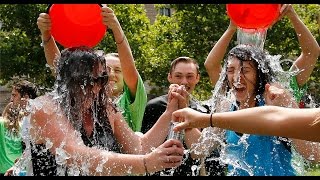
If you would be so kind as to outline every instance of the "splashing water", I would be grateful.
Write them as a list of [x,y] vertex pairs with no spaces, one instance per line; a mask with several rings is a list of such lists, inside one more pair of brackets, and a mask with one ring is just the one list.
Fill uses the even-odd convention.
[[237,32],[237,38],[238,44],[248,44],[253,45],[260,48],[261,49],[263,49],[266,37],[267,32],[267,28],[255,29],[247,29],[238,27]]
[[[90,175],[89,169],[92,167],[91,161],[92,163],[98,157],[84,157],[77,153],[72,155],[68,154],[66,150],[66,143],[63,141],[58,148],[55,149],[55,154],[54,159],[57,165],[56,168],[56,175],[61,176],[70,175],[74,176],[83,175]],[[30,152],[31,148],[34,148],[35,148],[35,141],[29,134],[31,130],[36,131],[37,128],[31,127],[29,123],[24,130],[25,131],[22,135],[22,137],[25,141],[28,150],[24,151],[24,155],[15,165],[13,175],[23,175],[21,174],[33,175],[32,163],[33,156]],[[42,110],[44,114],[49,114],[55,113],[59,116],[63,116],[64,114],[59,107],[59,103],[62,103],[61,99],[62,99],[64,95],[58,95],[57,90],[46,94],[46,96],[50,97],[57,102],[56,105],[49,109],[42,107],[47,106],[48,102],[44,101],[30,100],[30,107],[32,105],[31,114],[38,110]],[[109,147],[111,147],[113,142],[109,137],[108,132],[103,131],[98,132],[98,129],[94,128],[92,134],[93,140],[89,139],[89,143],[93,143],[92,148],[103,149],[107,152]],[[97,110],[101,108],[98,102],[95,102],[89,107],[92,112],[93,124],[97,124],[97,126],[108,128],[103,124],[99,118],[99,114]],[[107,159],[101,159],[101,160],[96,167],[96,175],[111,171],[103,167],[107,163]],[[54,139],[44,139],[44,148],[40,151],[34,151],[34,153],[41,154],[52,148]],[[101,98],[101,102],[107,101],[104,96],[100,94],[96,94],[96,95],[90,98],[95,99]],[[82,134],[78,131],[74,131],[74,135],[80,139],[79,144],[83,144],[85,142],[80,140],[81,139]],[[58,123],[62,132],[66,138],[69,136],[62,125],[63,124]],[[72,106],[65,106],[68,116],[72,113],[71,110]],[[79,121],[73,122],[74,123],[78,123],[82,122],[82,117],[78,115]],[[79,86],[78,91],[84,91],[84,87]],[[66,87],[62,87],[62,91],[67,91]],[[93,96],[88,92],[86,98],[89,98],[87,96]],[[129,169],[127,174],[131,174],[131,169]],[[66,101],[72,101],[70,100],[68,96]],[[42,134],[39,132],[34,132],[36,134]],[[81,127],[76,125],[75,128]],[[96,141],[95,137],[99,136]],[[30,144],[34,145],[30,148]],[[68,164],[67,161],[71,161]],[[42,169],[40,166],[40,172]]]
[[[208,156],[213,148],[220,148],[220,157],[216,157],[206,160],[208,161],[213,160],[217,160],[221,163],[233,166],[233,170],[229,171],[227,175],[235,175],[237,168],[246,171],[251,176],[255,175],[254,172],[254,167],[241,160],[245,154],[230,153],[232,146],[241,144],[244,148],[246,153],[250,145],[247,141],[250,136],[249,134],[243,134],[237,144],[228,144],[224,141],[224,137],[227,131],[221,129],[218,131],[210,127],[203,129],[199,143],[193,144],[191,151],[197,154],[203,154]],[[271,82],[278,82],[285,88],[293,92],[293,90],[290,86],[290,79],[294,76],[304,70],[296,68],[294,71],[284,71],[281,65],[283,63],[292,63],[293,61],[289,59],[280,60],[281,55],[267,55],[265,63],[262,63],[258,68],[264,73],[272,73],[274,77]],[[225,64],[221,73],[218,81],[212,93],[212,97],[207,102],[211,107],[211,112],[224,112],[229,111],[232,104],[237,105],[235,97],[231,89],[225,92],[227,86],[223,83],[226,77],[226,64]],[[266,29],[254,30],[250,30],[238,29],[238,44],[251,44],[263,50],[266,34]],[[292,166],[297,174],[303,174],[304,171],[305,161],[300,154],[296,152],[292,145]],[[258,156],[254,154],[254,156],[257,161],[263,161]],[[267,62],[269,65],[272,72],[264,66]],[[271,154],[278,155],[273,148]],[[260,99],[259,94],[255,99]],[[280,144],[280,140],[275,140]],[[311,161],[314,157],[310,157]],[[310,104],[314,104],[312,101]],[[263,168],[262,166],[257,168]]]

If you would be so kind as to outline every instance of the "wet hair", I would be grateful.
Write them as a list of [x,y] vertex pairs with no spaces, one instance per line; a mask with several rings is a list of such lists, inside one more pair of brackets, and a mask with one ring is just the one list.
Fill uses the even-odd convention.
[[[95,53],[92,49],[85,47],[78,47],[66,49],[61,52],[61,57],[58,63],[57,76],[55,87],[58,95],[61,108],[64,112],[68,119],[76,130],[81,131],[83,127],[81,112],[84,110],[82,106],[83,102],[92,95],[91,93],[93,86],[93,74],[99,66],[103,68],[106,68],[104,57]],[[106,91],[106,87],[105,82],[99,82],[102,87],[95,100],[92,101],[91,108],[90,110],[96,125],[100,126],[100,129],[104,130],[105,123],[108,119],[106,109],[107,103],[109,103],[108,98]],[[104,81],[108,81],[107,77]]]
[[[241,66],[242,66],[244,61],[252,61],[254,65],[257,69],[256,78],[256,84],[255,91],[256,95],[260,95],[261,98],[265,90],[265,85],[268,83],[275,82],[278,80],[277,75],[277,73],[272,69],[270,64],[270,60],[268,59],[269,55],[266,51],[264,51],[257,47],[250,45],[248,45],[240,44],[230,50],[225,60],[223,70],[226,72],[228,61],[229,59],[233,57],[237,58],[240,62]],[[221,88],[224,88],[223,92],[227,92],[232,87],[229,87],[228,82],[227,73],[225,73],[225,76],[223,80],[223,87]]]
[[13,85],[13,87],[21,96],[22,97],[26,95],[28,95],[30,99],[35,99],[38,95],[38,89],[35,84],[32,83],[26,80],[22,80],[18,82]]
[[179,57],[175,59],[171,62],[170,69],[170,75],[173,72],[177,64],[182,62],[183,63],[191,63],[195,65],[197,70],[197,74],[200,74],[199,68],[199,64],[198,63],[195,59],[188,57]]

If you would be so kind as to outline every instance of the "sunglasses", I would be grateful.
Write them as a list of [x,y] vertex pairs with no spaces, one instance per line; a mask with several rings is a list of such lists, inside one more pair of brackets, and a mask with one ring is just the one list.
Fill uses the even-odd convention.
[[108,75],[104,74],[106,75],[102,75],[97,77],[90,77],[90,82],[94,82],[95,84],[99,84],[103,85],[107,84],[108,80]]
[[86,76],[78,79],[82,79],[77,81],[81,83],[79,84],[90,85],[98,84],[103,86],[107,84],[108,82],[108,77],[107,73],[103,73],[102,75],[96,77],[88,76],[90,77]]

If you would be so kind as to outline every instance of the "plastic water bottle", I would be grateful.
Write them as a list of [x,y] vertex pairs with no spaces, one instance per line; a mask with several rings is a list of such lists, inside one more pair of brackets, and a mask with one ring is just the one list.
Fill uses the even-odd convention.
[[183,142],[184,136],[184,130],[179,131],[177,132],[173,131],[174,126],[179,122],[171,122],[169,131],[167,139],[177,139],[181,141],[182,142]]

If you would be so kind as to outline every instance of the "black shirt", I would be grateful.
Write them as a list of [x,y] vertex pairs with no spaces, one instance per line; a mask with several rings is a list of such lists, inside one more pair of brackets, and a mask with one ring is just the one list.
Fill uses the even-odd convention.
[[[81,130],[81,137],[85,145],[89,147],[93,147],[94,146],[98,148],[120,153],[120,145],[117,141],[114,135],[109,121],[103,121],[104,123],[102,125],[96,122],[95,125],[95,129],[93,133],[92,133],[90,137],[87,136],[82,126]],[[34,176],[54,176],[61,175],[57,168],[58,166],[55,155],[54,155],[48,150],[44,144],[37,144],[33,145],[31,142],[31,151],[33,171]],[[65,171],[63,175],[67,175],[67,171]]]
[[[142,123],[141,133],[146,133],[156,122],[159,118],[166,110],[167,104],[168,95],[163,95],[150,100],[147,103]],[[192,172],[192,166],[194,165],[198,166],[200,164],[199,160],[193,160],[189,154],[184,154],[184,161],[181,166],[175,168],[173,172],[169,169],[152,174],[157,176],[162,175],[185,176],[199,175],[199,172]],[[215,176],[220,175],[220,176],[224,175],[224,171],[225,165],[220,165],[219,161],[211,160],[209,161],[205,161],[206,170],[208,175],[213,175]],[[209,107],[201,104],[193,100],[190,100],[189,107],[200,112],[209,113],[210,111]],[[206,159],[214,157],[219,157],[219,152],[215,151]],[[187,148],[184,142],[184,146],[187,150]]]

